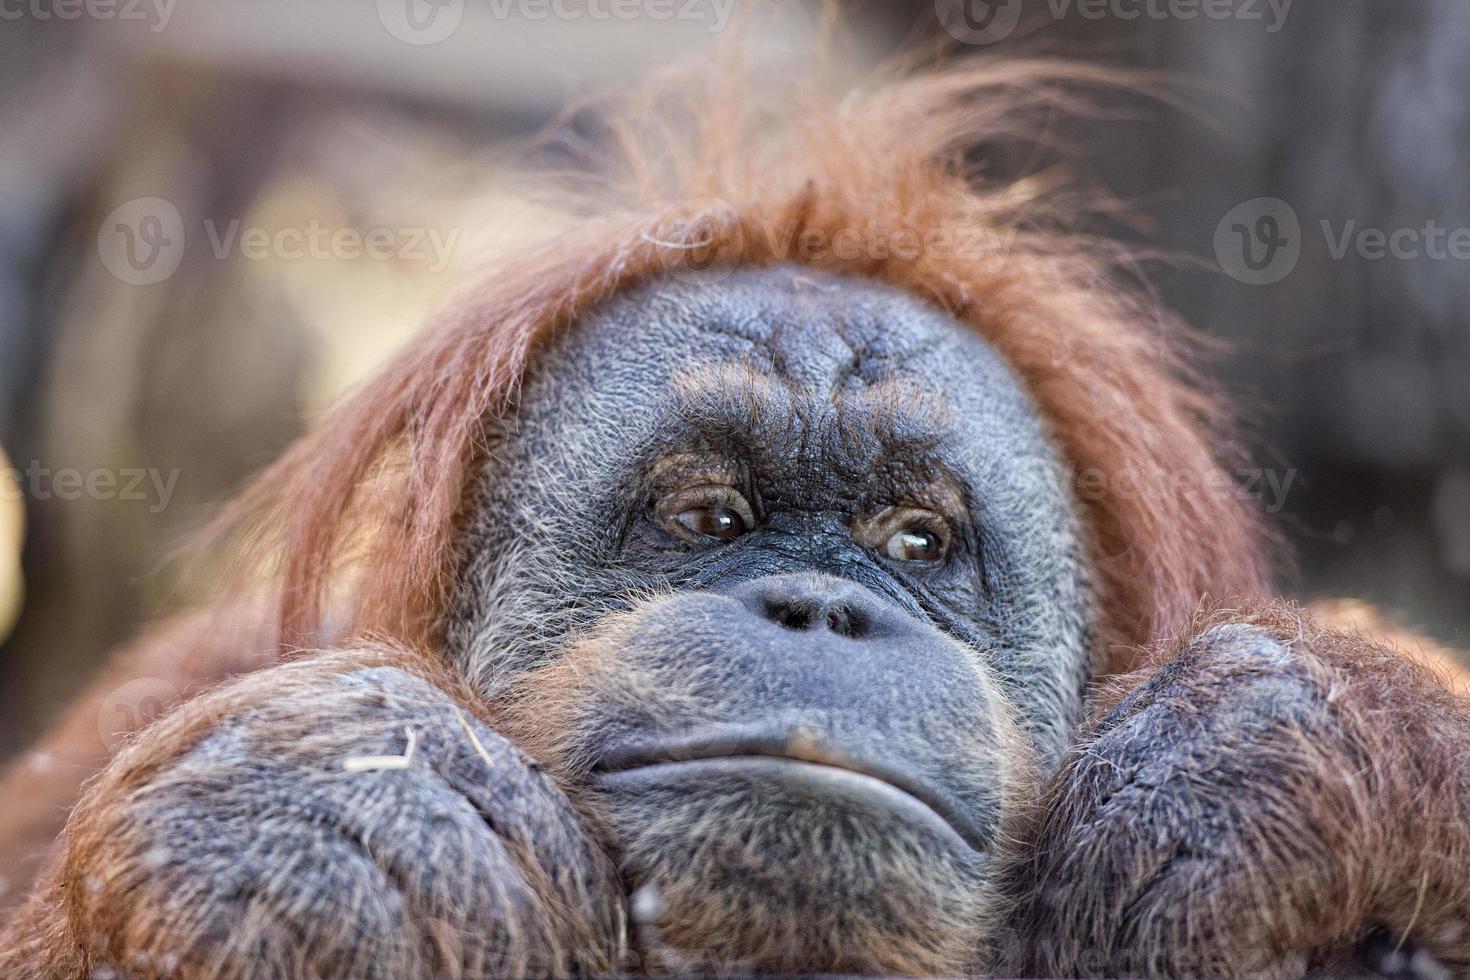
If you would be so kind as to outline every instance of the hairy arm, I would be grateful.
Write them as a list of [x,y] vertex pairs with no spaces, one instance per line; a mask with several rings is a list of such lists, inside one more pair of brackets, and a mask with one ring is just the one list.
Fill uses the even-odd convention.
[[1470,968],[1470,701],[1451,692],[1444,678],[1367,638],[1322,627],[1294,608],[1279,604],[1249,615],[1219,616],[1200,625],[1191,638],[1119,681],[1106,710],[1063,767],[1045,804],[1032,851],[1017,873],[1022,900],[1015,915],[1010,963],[1018,973],[1056,975],[1219,975],[1302,976],[1304,972],[1344,968],[1365,942],[1387,942],[1387,952],[1423,949],[1452,967]]
[[0,976],[78,976],[108,966],[130,977],[403,977],[608,972],[623,958],[624,906],[614,869],[559,789],[528,758],[475,717],[472,697],[449,676],[431,676],[409,658],[368,653],[323,655],[256,673],[183,706],[141,735],[89,788],[69,821],[56,867],[0,941]]

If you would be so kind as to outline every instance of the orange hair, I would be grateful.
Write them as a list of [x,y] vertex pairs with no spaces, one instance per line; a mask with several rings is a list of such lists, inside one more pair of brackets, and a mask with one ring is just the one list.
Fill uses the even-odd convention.
[[[328,596],[352,593],[346,627],[429,645],[455,571],[456,526],[488,420],[512,410],[517,386],[538,345],[619,290],[703,262],[764,266],[790,261],[889,283],[935,304],[975,329],[1008,361],[1034,399],[1064,460],[1089,482],[1076,493],[1098,600],[1098,666],[1116,670],[1133,654],[1121,652],[1185,624],[1204,596],[1252,598],[1268,591],[1262,525],[1222,470],[1222,454],[1233,450],[1222,410],[1171,346],[1187,335],[1120,276],[1124,251],[1066,228],[1063,205],[1036,181],[986,182],[973,165],[987,144],[1035,133],[1039,115],[1078,102],[1080,87],[1110,81],[1103,72],[1064,63],[985,61],[891,79],[879,87],[842,93],[783,75],[764,85],[735,54],[706,67],[666,71],[602,116],[594,195],[570,187],[563,193],[585,209],[572,228],[490,273],[397,358],[268,469],[225,515],[220,525],[251,528],[249,555],[279,590],[281,637],[288,642],[317,633]],[[809,247],[854,230],[898,243],[900,234],[979,247],[835,250]]]

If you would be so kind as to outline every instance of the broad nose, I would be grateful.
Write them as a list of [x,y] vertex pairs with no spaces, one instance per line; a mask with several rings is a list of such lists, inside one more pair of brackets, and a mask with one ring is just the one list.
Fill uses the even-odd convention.
[[742,583],[729,594],[756,615],[786,629],[801,632],[826,632],[849,640],[860,640],[891,635],[900,626],[901,614],[862,586],[835,577],[820,575],[786,575],[768,577]]

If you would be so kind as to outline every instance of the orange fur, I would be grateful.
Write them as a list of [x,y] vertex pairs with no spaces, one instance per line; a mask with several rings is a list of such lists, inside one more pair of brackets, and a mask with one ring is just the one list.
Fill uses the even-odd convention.
[[[1050,62],[977,62],[842,96],[816,78],[800,84],[779,73],[770,85],[736,59],[662,76],[606,117],[605,184],[596,194],[565,192],[593,210],[568,231],[494,271],[437,319],[423,336],[267,471],[215,526],[244,556],[238,590],[271,592],[270,646],[302,645],[326,631],[324,610],[352,606],[332,633],[385,636],[405,647],[430,650],[457,558],[454,544],[466,487],[481,457],[486,424],[514,410],[517,386],[540,345],[605,298],[666,274],[708,274],[725,266],[794,262],[886,282],[933,302],[983,335],[1017,372],[1077,477],[1073,489],[1086,534],[1100,618],[1094,646],[1100,672],[1134,667],[1138,648],[1186,628],[1203,597],[1251,603],[1269,594],[1269,537],[1222,467],[1233,446],[1222,408],[1187,365],[1187,334],[1125,283],[1126,254],[1066,227],[1067,201],[1032,181],[990,182],[975,165],[990,140],[1024,139],[1051,110],[1079,105],[1078,88],[1109,80],[1104,73]],[[897,251],[912,232],[968,242],[982,232],[975,255],[954,247]],[[811,246],[853,234],[886,244],[850,252]],[[190,677],[234,668],[228,659],[189,667]]]
[[[491,275],[442,315],[423,337],[261,476],[220,525],[246,529],[254,562],[246,580],[279,582],[284,640],[312,631],[328,596],[352,593],[354,629],[429,644],[454,566],[455,518],[488,421],[512,408],[519,379],[540,342],[616,291],[700,261],[763,266],[788,261],[888,282],[934,302],[982,333],[1010,363],[1036,400],[1065,459],[1073,466],[1103,617],[1097,641],[1099,666],[1125,667],[1130,647],[1176,628],[1204,596],[1253,598],[1267,593],[1262,527],[1220,466],[1231,446],[1221,410],[1174,349],[1181,330],[1112,274],[1126,256],[1090,238],[1064,232],[1055,207],[1025,182],[989,184],[968,163],[988,142],[1031,132],[1046,112],[1076,102],[1076,87],[1108,80],[1102,73],[1058,62],[980,62],[838,97],[815,80],[764,85],[755,72],[732,60],[659,78],[607,117],[607,180],[591,216]],[[899,248],[920,232],[978,246]],[[869,234],[884,247],[812,248]]]
[[1374,637],[1398,650],[1403,655],[1427,667],[1442,684],[1462,694],[1470,695],[1470,664],[1465,655],[1427,638],[1397,626],[1380,611],[1362,601],[1346,599],[1313,601],[1308,608],[1313,617],[1329,627],[1348,632]]

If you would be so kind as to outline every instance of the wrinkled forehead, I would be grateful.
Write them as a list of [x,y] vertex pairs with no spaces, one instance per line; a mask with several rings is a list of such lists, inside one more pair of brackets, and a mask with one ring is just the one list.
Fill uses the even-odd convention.
[[931,428],[934,438],[957,442],[958,450],[1003,439],[1013,453],[1032,449],[1049,457],[1029,399],[1007,366],[974,331],[908,293],[886,285],[789,266],[739,271],[717,282],[658,281],[620,295],[582,318],[541,358],[523,390],[522,421],[570,422],[569,407],[584,404],[606,423],[616,418],[625,433],[642,425],[666,424],[671,414],[700,409],[699,392],[735,384],[712,377],[714,370],[736,366],[751,389],[775,384],[794,404],[858,405],[897,401],[906,411],[905,426]]

